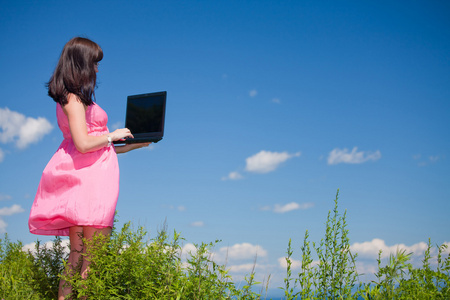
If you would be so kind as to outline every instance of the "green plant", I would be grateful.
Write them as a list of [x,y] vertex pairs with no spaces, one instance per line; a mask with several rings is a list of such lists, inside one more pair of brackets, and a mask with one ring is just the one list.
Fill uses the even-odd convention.
[[30,271],[33,267],[33,263],[28,253],[21,250],[23,246],[21,242],[15,243],[11,242],[5,234],[5,239],[0,239],[0,295],[1,299],[46,299],[41,295],[33,291],[33,281],[32,274]]
[[303,245],[301,249],[302,255],[301,266],[301,270],[299,274],[299,278],[300,290],[299,294],[301,299],[307,299],[312,298],[313,294],[313,289],[312,289],[314,282],[313,283],[314,278],[314,274],[312,268],[313,259],[312,259],[311,255],[310,242],[308,241],[309,235],[308,230],[306,230],[305,233]]
[[294,291],[297,285],[298,279],[293,279],[292,276],[292,261],[291,256],[292,258],[293,250],[291,244],[291,239],[289,239],[287,252],[286,263],[286,276],[284,280],[285,285],[284,289],[284,293],[286,298],[286,300],[296,299],[299,293]]
[[79,297],[84,296],[95,299],[163,299],[172,297],[169,283],[174,281],[179,263],[175,253],[178,248],[178,234],[176,234],[172,244],[168,244],[166,231],[162,231],[152,242],[148,243],[144,240],[146,233],[141,226],[136,231],[132,231],[128,222],[120,231],[113,231],[111,238],[99,235],[88,241],[84,240],[85,245],[89,248],[89,257],[84,254],[86,259],[91,261],[87,278],[83,280],[79,273],[62,277],[73,287],[73,293]]
[[437,266],[435,270],[430,267],[431,253],[432,248],[430,240],[424,255],[422,268],[415,268],[409,263],[412,253],[408,253],[404,250],[398,249],[395,255],[390,255],[388,263],[383,267],[381,264],[381,250],[378,256],[378,272],[375,274],[378,280],[367,284],[361,283],[359,288],[358,293],[362,298],[367,300],[390,299],[408,300],[413,299],[421,300],[432,299],[450,299],[450,264],[449,255],[443,260],[443,253],[447,248],[446,244],[438,247]]
[[[343,215],[339,215],[338,208],[339,191],[338,189],[334,202],[335,206],[332,215],[330,211],[327,216],[325,237],[317,246],[313,241],[313,247],[318,256],[318,263],[313,266],[313,260],[311,254],[308,231],[306,231],[302,248],[301,270],[297,279],[292,280],[291,275],[291,257],[293,253],[291,246],[291,241],[289,241],[286,261],[287,263],[287,274],[284,288],[286,299],[326,299],[356,299],[356,295],[352,294],[352,289],[355,285],[358,275],[356,271],[355,261],[356,255],[351,255],[346,218],[346,211]],[[299,284],[299,292],[297,287]]]
[[86,279],[82,279],[80,275],[64,276],[65,281],[73,287],[73,296],[97,299],[230,299],[237,292],[225,267],[217,264],[210,258],[210,249],[218,242],[206,244],[196,245],[196,251],[189,253],[185,264],[181,260],[180,235],[175,232],[171,242],[166,230],[160,231],[155,239],[145,241],[146,232],[140,226],[137,231],[132,231],[128,222],[119,233],[114,231],[110,239],[100,235],[85,243],[90,250],[90,256],[85,258],[91,259],[90,269]]
[[45,245],[41,245],[40,241],[37,241],[35,245],[35,249],[34,253],[30,251],[29,254],[29,258],[33,263],[31,273],[34,291],[39,293],[43,297],[47,299],[53,299],[57,298],[58,292],[58,287],[60,279],[60,275],[64,269],[64,261],[68,259],[68,254],[63,245],[60,237],[55,237],[52,244],[52,248]]
[[196,251],[188,253],[187,262],[185,272],[186,276],[184,284],[185,288],[182,294],[182,299],[229,299],[229,291],[233,289],[231,278],[224,266],[219,265],[214,262],[209,251],[220,241],[216,241],[214,243],[195,245]]
[[[67,254],[60,238],[54,238],[51,248],[37,241],[34,252],[24,250],[21,242],[11,242],[6,234],[4,239],[0,239],[0,299],[55,299],[60,278],[63,277],[73,288],[73,299],[85,297],[92,299],[209,299],[213,300],[238,299],[264,299],[263,294],[268,288],[270,278],[263,284],[260,292],[255,291],[261,283],[256,281],[256,258],[252,270],[239,285],[234,282],[225,265],[217,264],[212,257],[213,249],[219,241],[195,245],[195,251],[187,253],[186,260],[182,259],[181,235],[175,231],[171,238],[165,227],[157,233],[156,237],[149,239],[144,228],[140,227],[133,231],[129,222],[119,230],[114,229],[111,237],[96,236],[91,240],[85,242],[90,251],[90,256],[84,257],[91,260],[90,270],[85,280],[76,271],[70,276],[61,274],[66,265]],[[415,268],[410,261],[412,254],[400,249],[395,254],[391,254],[386,265],[382,264],[382,251],[378,256],[378,270],[375,274],[376,281],[356,284],[358,277],[355,266],[356,254],[351,254],[345,213],[341,215],[338,211],[338,189],[333,210],[328,213],[324,238],[317,244],[309,241],[309,232],[306,230],[301,248],[301,266],[298,276],[293,275],[294,254],[291,239],[288,244],[286,262],[286,274],[283,288],[285,299],[357,299],[357,297],[367,300],[396,299],[450,299],[450,259],[446,245],[438,246],[436,262],[432,262],[434,250],[429,240],[421,268]],[[311,252],[312,248],[316,252],[318,259],[314,261]]]
[[336,194],[334,210],[332,216],[330,211],[327,217],[325,239],[321,240],[319,246],[313,243],[314,248],[318,254],[319,260],[317,271],[314,275],[316,287],[316,295],[317,299],[349,299],[354,298],[351,290],[355,285],[358,275],[356,271],[355,261],[356,255],[351,255],[346,218],[346,210],[341,217],[338,211],[338,205],[339,189]]
[[[244,286],[241,288],[236,288],[233,284],[229,286],[231,293],[229,294],[233,296],[234,297],[229,299],[239,299],[254,300],[263,298],[261,297],[262,292],[258,293],[254,291],[253,292],[253,288],[257,285],[262,283],[260,282],[256,282],[255,279],[256,256],[255,259],[251,273],[244,278],[244,282],[245,282]],[[267,293],[268,286],[270,279],[270,275],[265,286],[265,287]]]

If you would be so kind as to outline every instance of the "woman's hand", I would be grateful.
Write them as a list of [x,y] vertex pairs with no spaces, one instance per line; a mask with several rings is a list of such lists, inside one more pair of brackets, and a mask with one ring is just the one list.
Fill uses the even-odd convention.
[[151,143],[149,142],[147,143],[137,143],[127,144],[120,146],[115,146],[116,152],[116,153],[120,154],[121,153],[125,153],[130,151],[133,150],[145,147],[148,147]]
[[131,138],[135,137],[131,134],[131,131],[127,128],[120,128],[122,129],[118,129],[111,133],[109,133],[110,138],[111,136],[112,141],[120,141],[125,139],[126,138]]
[[[135,137],[133,136],[128,128],[121,128],[123,129],[118,129],[108,135],[111,137],[112,141],[122,141],[126,138],[131,138]],[[125,153],[130,151],[133,150],[145,147],[147,147],[152,143],[148,142],[146,143],[135,143],[127,144],[119,146],[115,146],[116,152],[117,153]]]

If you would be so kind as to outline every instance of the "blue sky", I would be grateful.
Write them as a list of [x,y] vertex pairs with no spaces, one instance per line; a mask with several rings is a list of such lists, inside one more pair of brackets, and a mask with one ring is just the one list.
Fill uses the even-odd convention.
[[119,224],[129,221],[146,227],[152,236],[166,219],[169,229],[181,232],[188,249],[194,243],[222,240],[215,250],[219,260],[227,247],[230,251],[228,263],[237,277],[249,273],[254,256],[258,252],[257,274],[273,274],[273,287],[281,286],[282,263],[290,237],[299,260],[304,230],[309,230],[311,240],[318,242],[323,236],[327,212],[332,209],[336,190],[340,189],[340,209],[347,209],[351,245],[360,253],[359,268],[369,274],[376,264],[376,254],[381,247],[387,253],[400,245],[421,255],[429,237],[435,245],[450,242],[449,194],[450,124],[450,5],[441,1],[379,1],[372,3],[357,1],[78,1],[75,5],[65,1],[37,1],[21,2],[1,1],[0,36],[0,84],[2,92],[0,110],[0,230],[25,244],[52,239],[30,234],[27,225],[28,215],[42,171],[62,140],[56,121],[55,104],[46,94],[45,87],[65,43],[74,36],[85,36],[99,43],[105,52],[98,76],[97,103],[108,112],[110,130],[123,126],[126,95],[166,90],[168,94],[165,139],[154,146],[120,156],[121,190],[118,206]]

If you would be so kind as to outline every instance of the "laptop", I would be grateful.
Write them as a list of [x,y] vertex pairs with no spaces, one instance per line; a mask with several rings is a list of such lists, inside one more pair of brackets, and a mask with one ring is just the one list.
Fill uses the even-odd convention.
[[146,93],[148,94],[131,95],[127,97],[127,101],[125,127],[129,129],[135,138],[127,138],[123,140],[114,141],[114,144],[146,143],[147,142],[157,143],[163,138],[164,132],[166,98],[167,92],[162,90],[162,92]]

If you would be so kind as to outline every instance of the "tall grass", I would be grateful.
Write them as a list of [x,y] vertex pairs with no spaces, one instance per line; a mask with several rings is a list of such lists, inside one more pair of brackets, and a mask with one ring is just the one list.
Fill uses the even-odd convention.
[[[211,255],[213,247],[220,241],[195,245],[195,251],[183,254],[181,244],[184,238],[176,231],[170,236],[165,227],[157,233],[156,237],[149,239],[147,233],[143,227],[133,230],[129,222],[119,230],[113,230],[112,236],[107,240],[102,236],[96,236],[92,241],[86,241],[91,249],[91,261],[89,276],[83,280],[78,273],[63,277],[73,288],[73,298],[108,299],[266,299],[271,277],[264,283],[256,282],[254,269],[246,276],[243,284],[237,286],[225,265],[216,264]],[[437,267],[431,268],[431,256],[432,246],[430,240],[420,268],[414,268],[410,262],[412,253],[406,253],[403,249],[391,255],[387,264],[383,266],[380,251],[378,259],[378,270],[375,274],[376,280],[371,282],[358,282],[359,275],[355,265],[357,254],[350,251],[350,242],[346,219],[346,212],[340,214],[338,210],[339,190],[334,201],[334,209],[327,215],[325,235],[318,243],[310,242],[309,231],[305,232],[303,243],[299,250],[300,254],[301,266],[297,274],[294,272],[293,263],[296,254],[289,239],[286,260],[286,274],[281,288],[285,299],[371,299],[450,299],[450,260],[445,245],[438,246]],[[11,242],[6,235],[0,242],[0,299],[56,299],[58,284],[66,264],[67,254],[60,238],[55,238],[51,247],[37,243],[34,251],[24,252],[22,242]]]
[[343,215],[339,215],[338,204],[339,190],[336,195],[334,208],[332,212],[330,211],[327,216],[325,237],[317,244],[313,242],[313,247],[318,257],[318,262],[314,263],[312,257],[308,231],[306,231],[303,245],[301,248],[302,256],[301,270],[297,278],[292,278],[291,264],[291,259],[293,252],[291,245],[291,241],[289,241],[286,261],[287,263],[287,274],[285,280],[285,296],[287,300],[294,299],[357,299],[357,295],[351,293],[356,283],[358,275],[356,271],[355,261],[356,255],[350,252],[350,243],[346,220],[346,211]]

